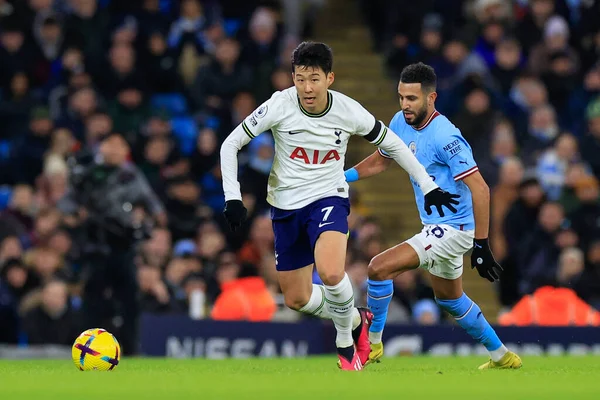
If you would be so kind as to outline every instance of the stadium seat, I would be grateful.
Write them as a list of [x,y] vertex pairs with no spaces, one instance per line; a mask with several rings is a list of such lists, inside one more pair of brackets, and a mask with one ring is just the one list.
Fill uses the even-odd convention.
[[188,156],[191,155],[196,145],[196,140],[198,132],[198,127],[193,119],[189,117],[176,117],[171,120],[171,124],[173,133],[179,144],[180,149],[183,154]]
[[0,189],[0,210],[4,210],[8,205],[9,204],[12,197],[12,191],[11,187],[7,186],[1,186]]
[[229,19],[225,19],[223,22],[223,28],[227,36],[232,37],[234,37],[242,26],[242,21],[239,19],[235,19],[231,18]]
[[7,160],[9,159],[11,154],[12,144],[10,141],[6,140],[0,140],[0,160]]
[[163,109],[170,113],[173,116],[182,116],[186,114],[188,110],[187,102],[184,96],[178,93],[169,93],[167,94],[159,94],[152,96],[151,101],[151,106],[156,109]]

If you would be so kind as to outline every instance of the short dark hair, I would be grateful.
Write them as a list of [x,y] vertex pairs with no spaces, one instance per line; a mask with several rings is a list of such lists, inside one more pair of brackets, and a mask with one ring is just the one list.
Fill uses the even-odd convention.
[[292,71],[293,73],[296,66],[311,67],[315,68],[319,67],[327,74],[332,71],[333,59],[333,54],[331,48],[324,43],[316,42],[306,41],[299,44],[293,52],[292,55]]
[[421,83],[423,92],[432,92],[436,90],[437,81],[437,77],[433,68],[426,64],[419,62],[420,63],[411,64],[407,66],[401,71],[400,82],[405,83]]

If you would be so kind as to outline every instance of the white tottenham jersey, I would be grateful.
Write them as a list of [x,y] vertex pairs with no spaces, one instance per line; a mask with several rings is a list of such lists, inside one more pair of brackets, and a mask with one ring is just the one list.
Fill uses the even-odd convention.
[[437,187],[404,143],[394,134],[387,134],[388,129],[356,101],[338,92],[329,90],[326,109],[318,114],[311,114],[301,106],[295,86],[275,93],[240,124],[225,141],[221,149],[221,163],[225,200],[241,199],[240,187],[237,178],[237,152],[252,139],[263,132],[271,130],[275,143],[275,156],[268,182],[267,200],[272,206],[287,210],[299,209],[317,200],[331,196],[348,197],[348,187],[344,174],[344,162],[348,141],[351,135],[365,136],[369,141],[383,149],[414,177],[426,193]]

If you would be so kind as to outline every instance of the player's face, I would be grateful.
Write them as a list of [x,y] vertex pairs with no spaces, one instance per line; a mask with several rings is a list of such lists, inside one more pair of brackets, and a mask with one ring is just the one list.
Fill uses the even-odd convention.
[[327,74],[320,68],[295,66],[293,76],[294,83],[301,103],[304,108],[311,113],[319,113],[325,110],[327,103],[327,90],[334,80],[334,75],[332,71]]
[[403,112],[406,123],[412,126],[417,127],[421,126],[429,115],[433,112],[436,93],[434,92],[427,94],[423,92],[422,87],[420,83],[407,83],[399,82],[398,91],[400,106]]

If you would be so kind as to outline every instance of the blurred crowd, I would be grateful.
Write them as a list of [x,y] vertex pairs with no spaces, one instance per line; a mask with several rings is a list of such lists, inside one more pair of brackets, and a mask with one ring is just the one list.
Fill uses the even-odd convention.
[[[265,132],[240,153],[240,182],[250,218],[242,232],[230,233],[220,215],[224,204],[218,153],[221,141],[238,123],[273,92],[291,86],[290,52],[302,38],[312,35],[314,19],[325,0],[238,1],[234,0],[0,0],[0,241],[0,342],[70,344],[81,329],[82,297],[88,272],[81,260],[85,245],[69,217],[57,207],[70,188],[68,159],[79,151],[99,152],[110,133],[117,133],[127,142],[128,162],[141,172],[163,206],[165,214],[156,220],[150,237],[135,248],[135,271],[140,312],[189,314],[192,318],[263,320],[293,320],[301,316],[284,308],[276,279],[272,232],[266,200],[266,184],[273,158],[273,138]],[[506,269],[497,292],[506,312],[523,298],[549,286],[569,289],[594,307],[600,307],[600,160],[596,155],[600,149],[600,3],[586,0],[451,0],[396,1],[358,0],[365,21],[371,28],[374,49],[384,54],[388,76],[396,81],[403,66],[417,60],[433,65],[438,75],[438,108],[456,124],[473,147],[480,169],[492,189],[492,238],[494,254]],[[359,193],[351,193],[350,239],[347,266],[359,303],[365,303],[367,261],[385,248],[380,227],[361,204]],[[434,324],[443,320],[424,275],[417,271],[398,276],[389,321]],[[118,335],[123,318],[112,287],[107,287],[103,327]]]
[[[186,313],[195,318],[270,320],[282,309],[274,274],[273,237],[266,201],[266,183],[273,157],[273,140],[267,133],[254,140],[240,155],[242,190],[251,215],[244,231],[234,235],[226,229],[220,214],[224,205],[218,151],[224,137],[274,91],[291,86],[290,51],[312,31],[314,18],[324,1],[148,0],[0,0],[0,255],[0,342],[29,344],[44,343],[69,344],[84,327],[85,280],[91,276],[83,260],[88,243],[83,243],[76,224],[88,216],[82,208],[75,217],[61,213],[60,201],[70,192],[71,156],[85,151],[105,156],[105,141],[122,150],[121,140],[108,139],[115,133],[124,138],[130,171],[141,171],[160,203],[151,237],[135,247],[135,278],[140,312]],[[123,306],[114,298],[121,290],[118,277],[103,289],[102,326],[118,335],[123,322]]]

